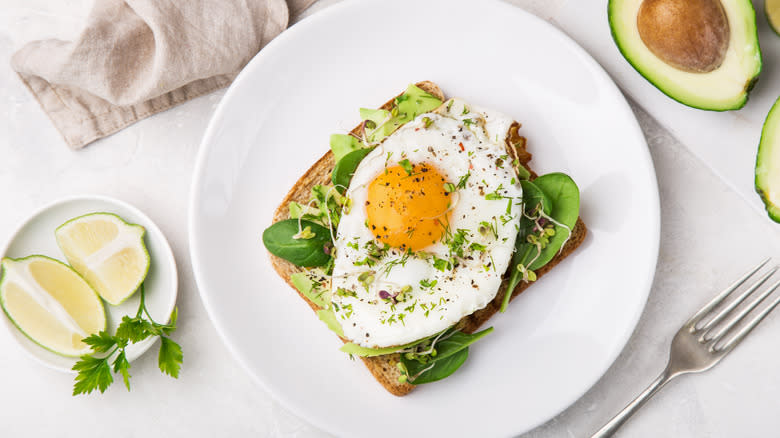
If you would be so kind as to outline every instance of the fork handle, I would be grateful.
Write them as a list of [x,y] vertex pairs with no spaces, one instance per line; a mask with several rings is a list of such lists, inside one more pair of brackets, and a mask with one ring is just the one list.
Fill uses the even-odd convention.
[[612,437],[615,432],[637,411],[655,394],[668,382],[678,374],[671,374],[667,368],[661,375],[657,378],[640,394],[590,438],[605,438]]

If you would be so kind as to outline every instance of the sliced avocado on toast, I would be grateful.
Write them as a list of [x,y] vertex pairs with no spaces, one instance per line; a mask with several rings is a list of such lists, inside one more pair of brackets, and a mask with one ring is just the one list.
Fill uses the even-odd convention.
[[669,97],[691,107],[716,111],[736,110],[744,106],[762,68],[762,59],[757,33],[755,11],[750,0],[609,0],[608,17],[613,38],[622,55],[646,79]]

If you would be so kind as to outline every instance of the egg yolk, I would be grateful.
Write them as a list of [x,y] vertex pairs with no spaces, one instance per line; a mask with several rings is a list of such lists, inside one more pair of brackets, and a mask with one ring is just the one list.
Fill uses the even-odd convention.
[[392,247],[417,251],[437,242],[444,232],[444,224],[448,223],[448,214],[453,196],[444,187],[446,180],[442,173],[433,165],[425,163],[411,165],[411,173],[399,165],[388,167],[368,185],[366,208],[368,226],[378,241],[388,244]]

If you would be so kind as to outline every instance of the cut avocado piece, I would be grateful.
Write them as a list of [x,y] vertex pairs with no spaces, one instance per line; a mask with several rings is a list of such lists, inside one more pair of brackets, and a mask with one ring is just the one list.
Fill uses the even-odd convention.
[[332,134],[330,138],[330,147],[334,156],[334,160],[337,162],[349,153],[361,148],[363,148],[359,140],[351,135],[341,134]]
[[360,109],[361,118],[369,122],[366,127],[366,131],[369,135],[367,140],[371,143],[377,142],[390,135],[399,127],[412,120],[418,115],[432,111],[441,105],[442,101],[411,83],[405,92],[394,99],[392,111],[389,111],[380,109],[376,110],[363,108]]
[[717,111],[735,110],[743,107],[762,67],[762,59],[757,34],[755,11],[750,0],[609,0],[608,17],[613,38],[620,52],[637,71],[661,91],[676,101],[695,108]]
[[780,99],[777,100],[769,112],[763,126],[756,162],[755,177],[755,188],[763,201],[770,218],[780,223]]
[[776,34],[780,35],[780,0],[765,0],[765,14],[768,22],[771,28]]
[[360,118],[366,122],[366,132],[369,133],[368,137],[368,141],[372,143],[380,140],[391,134],[397,127],[397,124],[393,123],[393,119],[389,110],[360,108]]

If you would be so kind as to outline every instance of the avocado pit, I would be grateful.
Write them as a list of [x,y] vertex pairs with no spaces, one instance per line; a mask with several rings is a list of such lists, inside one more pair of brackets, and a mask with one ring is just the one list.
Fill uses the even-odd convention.
[[669,65],[681,70],[694,73],[708,73],[718,68],[722,63],[729,45],[730,31],[727,17],[719,0],[643,0],[637,15],[637,26],[641,40],[653,54]]

